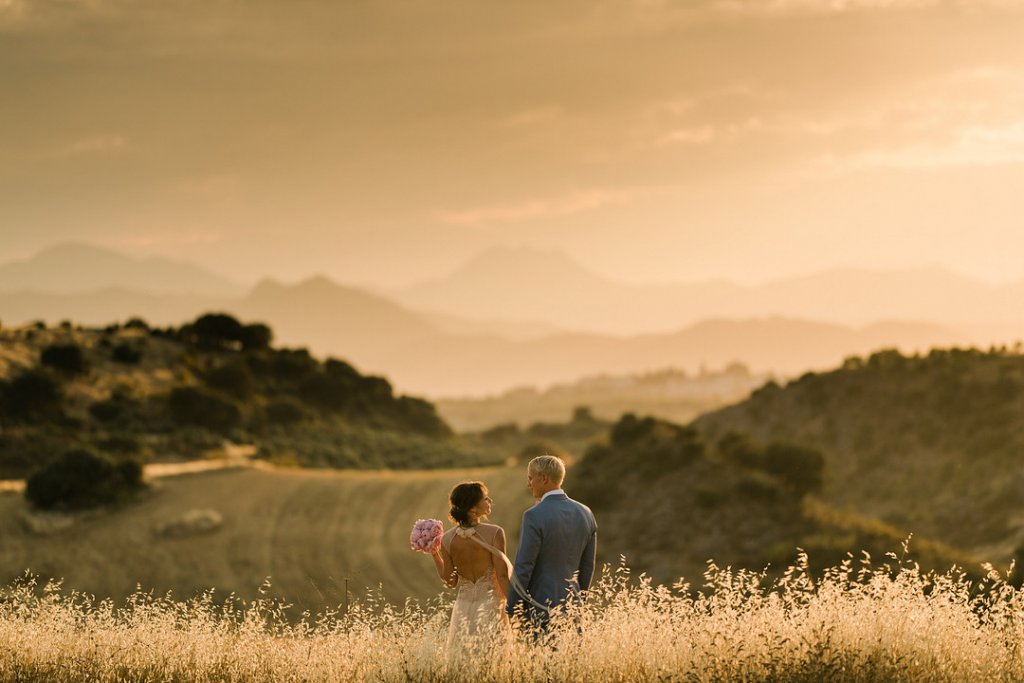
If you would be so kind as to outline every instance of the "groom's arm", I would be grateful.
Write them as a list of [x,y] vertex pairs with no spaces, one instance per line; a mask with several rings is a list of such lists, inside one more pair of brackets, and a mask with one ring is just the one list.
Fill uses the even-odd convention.
[[596,561],[596,553],[597,533],[596,528],[591,534],[582,554],[578,574],[578,580],[581,590],[585,591],[589,589],[594,574]]
[[[519,585],[528,590],[541,545],[542,533],[537,521],[532,519],[529,510],[523,516],[520,541],[514,565],[513,571]],[[513,614],[517,605],[524,602],[525,598],[513,586],[510,590],[506,606],[506,610],[509,615]]]
[[581,557],[579,569],[578,580],[581,590],[585,591],[589,589],[594,574],[596,561],[597,525],[592,513],[587,509],[590,523],[592,526],[592,531]]

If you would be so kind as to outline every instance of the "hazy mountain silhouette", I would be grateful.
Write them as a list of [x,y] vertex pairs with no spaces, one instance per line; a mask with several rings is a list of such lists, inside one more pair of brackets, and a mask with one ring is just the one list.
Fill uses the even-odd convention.
[[[400,389],[435,397],[492,393],[518,386],[565,382],[600,373],[636,373],[675,367],[692,371],[704,364],[713,370],[739,360],[756,372],[799,373],[807,369],[834,366],[846,356],[892,346],[911,351],[941,345],[1014,341],[1021,328],[1011,324],[965,325],[900,322],[848,325],[809,320],[797,315],[766,316],[744,312],[784,308],[816,310],[823,317],[854,316],[864,305],[876,306],[877,319],[927,319],[923,314],[910,317],[910,294],[929,299],[919,308],[933,312],[935,320],[951,320],[975,303],[979,319],[990,320],[989,287],[937,270],[888,272],[840,271],[748,289],[725,283],[686,285],[623,285],[599,278],[556,252],[494,249],[452,278],[434,285],[434,294],[451,287],[452,307],[474,308],[473,293],[491,301],[476,320],[450,313],[423,313],[384,296],[316,277],[294,285],[265,280],[243,297],[143,294],[120,287],[81,293],[0,292],[0,319],[6,326],[40,319],[100,325],[137,316],[159,325],[180,324],[206,311],[220,310],[272,325],[279,344],[308,347],[317,354],[346,358],[363,370],[388,375]],[[634,335],[554,330],[553,323],[535,320],[549,314],[563,330],[592,327],[628,330],[644,323],[670,331]],[[81,250],[72,246],[54,251],[37,262],[53,264]],[[998,290],[1007,298],[1024,296],[1023,285]],[[111,263],[139,263],[113,253]],[[906,314],[887,318],[881,315],[890,309]],[[845,295],[859,286],[857,296]]]
[[548,323],[535,321],[529,322],[493,320],[480,320],[429,311],[417,311],[424,319],[441,332],[453,335],[494,335],[514,341],[525,341],[538,339],[555,334],[564,333],[565,329]]
[[591,272],[562,252],[539,250],[527,247],[513,248],[498,247],[486,250],[447,277],[394,292],[395,298],[413,308],[434,310],[468,318],[484,317],[509,321],[539,321],[563,328],[611,334],[626,334],[644,331],[673,329],[708,315],[732,315],[732,310],[721,308],[722,303],[737,300],[742,290],[738,286],[725,282],[712,282],[695,285],[636,285],[616,282]]
[[119,288],[149,294],[239,296],[244,293],[245,287],[195,265],[159,257],[142,259],[130,257],[116,251],[82,243],[64,243],[44,250],[26,260],[14,261],[0,265],[0,291],[73,294],[85,291]]
[[778,316],[820,320],[847,325],[864,325],[880,319],[935,320],[946,324],[998,322],[1024,324],[1024,282],[995,287],[935,267],[893,270],[837,269],[750,287],[722,281],[658,284],[623,284],[592,273],[563,253],[525,248],[486,250],[446,278],[416,285],[395,293],[396,298],[415,308],[427,308],[466,317],[486,317],[511,321],[538,320],[570,329],[616,334],[669,331],[711,317],[747,318],[757,316]]
[[938,345],[965,344],[975,342],[970,331],[923,323],[891,322],[857,328],[803,320],[773,318],[769,319],[705,321],[673,333],[620,337],[581,333],[564,333],[522,343],[488,336],[450,336],[432,343],[411,343],[387,349],[386,356],[373,357],[403,389],[433,396],[479,395],[510,387],[548,384],[600,373],[637,373],[672,367],[694,371],[700,367],[721,368],[734,361],[744,361],[754,372],[773,372],[787,375],[834,366],[850,355],[865,353],[885,347],[897,347],[906,351],[923,350]]
[[441,338],[443,334],[421,316],[389,300],[362,290],[337,284],[325,277],[317,276],[294,285],[287,285],[268,279],[261,282],[242,300],[229,305],[229,310],[247,319],[261,320],[273,327],[279,344],[309,347],[317,352],[349,358],[358,363],[387,356],[387,349],[408,344],[417,344]]

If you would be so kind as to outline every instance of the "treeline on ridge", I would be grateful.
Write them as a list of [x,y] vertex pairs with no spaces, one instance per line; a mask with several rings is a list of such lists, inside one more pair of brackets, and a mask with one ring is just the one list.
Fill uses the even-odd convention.
[[218,448],[224,440],[257,444],[264,456],[299,465],[339,467],[429,467],[482,464],[487,457],[461,443],[427,400],[396,394],[386,378],[364,374],[336,357],[318,361],[305,349],[273,348],[273,330],[260,323],[244,324],[228,314],[210,313],[178,328],[151,328],[139,318],[103,329],[82,329],[66,323],[51,329],[40,323],[28,329],[2,330],[0,342],[12,349],[11,356],[36,356],[35,363],[10,365],[0,384],[0,477],[19,477],[44,466],[70,450],[87,449],[119,461],[180,460],[201,457],[205,451]]

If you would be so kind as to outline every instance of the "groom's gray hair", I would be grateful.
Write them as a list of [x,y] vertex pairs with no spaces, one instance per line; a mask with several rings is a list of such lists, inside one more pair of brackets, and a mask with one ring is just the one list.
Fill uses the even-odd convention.
[[560,486],[564,479],[566,471],[565,463],[559,457],[551,455],[542,455],[532,459],[529,463],[528,468],[537,474],[545,476],[550,480]]

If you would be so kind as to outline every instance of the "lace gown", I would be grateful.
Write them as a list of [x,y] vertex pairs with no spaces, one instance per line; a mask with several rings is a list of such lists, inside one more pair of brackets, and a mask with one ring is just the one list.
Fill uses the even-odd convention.
[[[493,564],[476,581],[472,581],[460,574],[457,589],[457,596],[453,608],[447,638],[448,647],[473,641],[474,638],[488,638],[508,631],[508,621],[504,609],[504,602],[497,591]],[[451,555],[451,542],[456,535],[488,547],[494,548],[476,534],[476,528],[456,527],[442,538],[445,549]],[[496,548],[491,552],[498,552]]]

